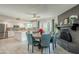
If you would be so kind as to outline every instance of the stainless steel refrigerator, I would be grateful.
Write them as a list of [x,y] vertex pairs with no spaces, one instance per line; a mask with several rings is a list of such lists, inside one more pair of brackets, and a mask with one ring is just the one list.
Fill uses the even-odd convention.
[[8,37],[7,25],[5,24],[0,24],[0,39],[3,39]]

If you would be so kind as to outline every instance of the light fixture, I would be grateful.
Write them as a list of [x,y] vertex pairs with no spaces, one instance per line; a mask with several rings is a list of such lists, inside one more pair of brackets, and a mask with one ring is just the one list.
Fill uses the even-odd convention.
[[69,18],[71,24],[75,23],[78,18],[78,16],[76,15],[71,15]]
[[16,18],[16,20],[20,20],[20,18]]
[[78,19],[78,16],[76,15],[71,15],[69,19]]

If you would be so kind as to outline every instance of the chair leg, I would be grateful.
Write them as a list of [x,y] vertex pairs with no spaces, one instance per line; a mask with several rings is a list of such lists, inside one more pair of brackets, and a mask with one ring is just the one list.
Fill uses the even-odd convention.
[[29,43],[28,45],[28,52],[29,50]]
[[49,55],[50,53],[50,45],[49,47]]
[[34,48],[32,44],[32,53],[35,51],[33,50]]
[[52,48],[54,51],[54,43],[52,43]]
[[55,43],[55,49],[56,47],[56,41]]
[[43,54],[43,48],[41,48],[41,54]]

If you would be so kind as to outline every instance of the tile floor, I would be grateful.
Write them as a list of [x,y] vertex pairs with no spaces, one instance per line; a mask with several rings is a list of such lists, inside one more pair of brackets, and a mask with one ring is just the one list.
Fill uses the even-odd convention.
[[[41,50],[40,50],[36,47],[34,47],[34,53],[31,53],[31,45],[30,48],[30,52],[28,52],[27,48],[27,44],[23,42],[17,40],[12,37],[13,38],[1,39],[0,40],[0,54],[41,54]],[[56,49],[53,51],[51,46],[51,54],[71,54],[65,50],[58,45],[57,45]],[[44,49],[44,54],[47,54],[48,53],[48,49]],[[50,43],[50,45],[51,45],[51,44]]]

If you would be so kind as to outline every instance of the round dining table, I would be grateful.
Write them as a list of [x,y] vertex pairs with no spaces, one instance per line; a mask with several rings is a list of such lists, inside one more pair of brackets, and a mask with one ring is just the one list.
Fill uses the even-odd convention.
[[39,50],[41,47],[41,34],[39,33],[34,33],[33,36],[35,39],[35,40],[40,42],[40,44],[38,46]]
[[34,33],[33,36],[35,39],[35,40],[40,41],[41,39],[41,34],[39,33]]

